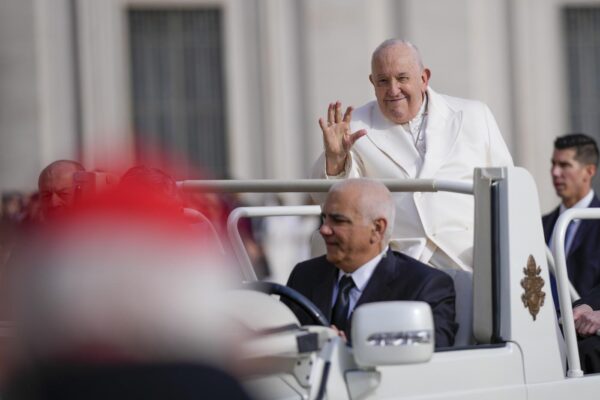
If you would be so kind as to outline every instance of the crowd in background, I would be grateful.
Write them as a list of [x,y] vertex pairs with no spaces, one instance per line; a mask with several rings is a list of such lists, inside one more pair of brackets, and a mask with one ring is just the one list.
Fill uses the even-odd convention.
[[[198,211],[211,223],[219,238],[226,240],[227,236],[226,225],[227,219],[231,211],[235,208],[244,205],[236,194],[210,193],[185,193],[177,189],[175,180],[169,175],[161,170],[144,166],[135,166],[126,171],[122,176],[113,178],[115,184],[132,185],[144,180],[150,180],[153,188],[161,187],[165,188],[159,195],[173,198],[182,209]],[[12,191],[2,193],[0,216],[0,265],[3,266],[8,262],[11,252],[18,240],[19,236],[44,223],[44,214],[42,210],[42,200],[39,190],[31,193]],[[269,264],[263,250],[262,240],[265,236],[264,225],[263,221],[259,219],[242,219],[239,224],[240,233],[259,278],[265,278],[269,276]]]
[[12,249],[16,243],[19,232],[26,226],[40,219],[40,201],[38,192],[30,193],[13,192],[2,192],[0,215],[0,266],[4,266],[10,256]]
[[[290,268],[297,262],[309,256],[309,236],[316,228],[316,221],[304,219],[300,217],[280,217],[278,218],[242,218],[239,223],[239,230],[258,277],[262,279],[270,279],[284,283]],[[163,194],[176,197],[182,209],[198,211],[209,220],[219,237],[225,241],[225,247],[229,247],[227,236],[227,218],[234,208],[245,205],[238,194],[195,192],[184,192],[177,189],[175,180],[168,174],[159,169],[143,166],[135,166],[126,171],[121,177],[114,177],[112,185],[129,184],[143,176],[150,174],[170,188],[171,193],[164,192]],[[2,194],[2,202],[0,212],[0,266],[6,264],[20,234],[28,231],[43,223],[44,217],[42,207],[43,202],[39,191],[29,192],[7,191]],[[282,205],[281,200],[274,195],[265,199],[266,204]],[[271,268],[272,264],[277,264],[277,268]]]

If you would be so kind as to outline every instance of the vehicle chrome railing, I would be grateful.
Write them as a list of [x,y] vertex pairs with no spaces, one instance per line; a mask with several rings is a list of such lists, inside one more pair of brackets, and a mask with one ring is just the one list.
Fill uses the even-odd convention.
[[558,219],[554,231],[554,240],[552,250],[554,254],[555,266],[555,276],[557,283],[558,294],[564,334],[567,347],[567,355],[569,367],[567,374],[570,377],[579,377],[584,375],[580,363],[575,326],[570,298],[568,273],[566,264],[565,243],[566,230],[570,222],[575,219],[600,219],[600,208],[585,208],[583,209],[569,209],[562,213]]
[[[208,180],[201,181],[189,180],[178,182],[178,186],[184,191],[229,192],[240,193],[289,193],[326,192],[339,180],[315,179],[300,179],[296,180]],[[302,215],[320,215],[320,206],[279,206],[277,207],[241,207],[236,209],[230,214],[227,224],[227,230],[237,258],[242,266],[245,279],[251,281],[257,280],[257,278],[237,228],[238,220],[243,217],[253,217]],[[381,179],[377,181],[383,183],[391,192],[431,192],[444,191],[465,194],[473,194],[473,183],[453,180],[413,179]]]
[[225,253],[225,249],[214,225],[209,218],[202,213],[194,209],[188,208],[184,208],[183,212],[186,217],[200,221],[207,227],[220,253],[224,255]]
[[[299,179],[297,180],[187,180],[178,182],[178,186],[185,191],[194,191],[198,190],[210,192],[214,191],[223,192],[252,193],[285,193],[326,192],[337,180],[317,179]],[[386,185],[391,192],[430,192],[445,191],[466,194],[473,194],[473,183],[453,180],[411,179],[380,179],[379,181]]]
[[[546,251],[546,256],[548,264],[549,270],[553,276],[556,276],[556,270],[554,258],[552,251],[547,245],[545,249]],[[568,288],[572,303],[580,299],[580,297],[577,291],[572,284],[572,282],[568,279]]]

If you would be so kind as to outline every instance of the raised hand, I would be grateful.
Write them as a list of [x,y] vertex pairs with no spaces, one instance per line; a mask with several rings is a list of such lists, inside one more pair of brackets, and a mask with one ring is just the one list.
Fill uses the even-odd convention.
[[326,170],[327,175],[337,175],[343,172],[348,153],[353,145],[358,139],[366,134],[366,130],[361,130],[351,133],[350,128],[350,124],[353,108],[349,106],[342,117],[342,107],[341,102],[329,103],[327,114],[327,123],[321,118],[319,118],[319,124],[323,133],[324,146],[325,150]]

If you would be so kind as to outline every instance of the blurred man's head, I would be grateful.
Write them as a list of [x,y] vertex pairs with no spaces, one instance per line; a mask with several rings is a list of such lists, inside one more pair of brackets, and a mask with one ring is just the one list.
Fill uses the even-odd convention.
[[40,195],[42,214],[44,218],[51,218],[61,214],[73,204],[75,191],[73,178],[75,173],[81,171],[85,171],[84,167],[78,162],[69,160],[59,160],[52,163],[41,171],[38,181],[38,187]]
[[596,173],[598,161],[598,148],[593,138],[583,134],[570,134],[557,138],[554,143],[554,150],[552,158],[552,164],[551,173],[554,187],[557,195],[562,199],[562,203],[568,208],[571,207],[588,194],[591,188],[592,180]]
[[121,178],[119,185],[122,190],[135,191],[144,194],[144,196],[150,197],[155,200],[166,203],[170,203],[175,206],[182,207],[183,203],[179,193],[175,179],[165,172],[159,169],[141,165],[135,166],[127,170]]
[[10,192],[2,194],[1,210],[0,215],[2,219],[6,219],[14,221],[19,221],[22,217],[23,210],[24,206],[23,195],[17,192]]
[[391,194],[387,188],[379,182],[367,179],[346,179],[332,186],[323,205],[320,232],[325,241],[327,249],[327,260],[345,272],[350,273],[357,269],[380,253],[389,242],[394,221],[395,209]]
[[372,55],[372,72],[369,78],[374,87],[378,105],[383,115],[389,120],[397,124],[407,123],[416,116],[423,103],[430,76],[430,70],[424,67],[418,49],[410,42],[398,39],[390,39],[379,45]]

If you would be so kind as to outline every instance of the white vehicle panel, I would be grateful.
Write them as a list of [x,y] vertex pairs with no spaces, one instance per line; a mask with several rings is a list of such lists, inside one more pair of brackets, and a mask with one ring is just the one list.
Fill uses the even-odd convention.
[[[535,181],[527,171],[521,168],[511,168],[506,171],[507,196],[506,207],[506,235],[498,238],[507,244],[507,253],[501,263],[503,269],[501,282],[502,316],[501,335],[506,340],[516,340],[524,350],[524,359],[527,383],[559,381],[565,378],[566,372],[564,365],[565,355],[562,351],[564,342],[557,327],[557,320],[550,287],[550,279],[545,252],[545,245],[540,215]],[[524,305],[522,297],[525,291],[521,283],[526,276],[523,270],[527,267],[527,262],[530,255],[534,257],[536,263],[541,269],[540,275],[546,284],[541,288],[545,293],[545,300],[535,319]]]
[[[509,398],[516,400],[526,398],[524,375],[521,350],[515,344],[507,343],[505,347],[493,348],[460,350],[435,353],[429,362],[417,364],[380,367],[376,368],[381,374],[380,384],[363,399],[404,399],[412,398],[427,399],[442,398],[505,399]],[[348,371],[346,375],[346,381],[359,378],[363,371]]]
[[592,375],[586,375],[582,377],[567,379],[555,382],[551,382],[540,384],[527,385],[528,400],[551,400],[574,399],[578,400],[591,399],[597,399],[600,395],[600,374],[594,374]]

